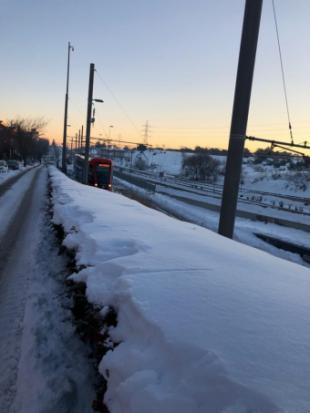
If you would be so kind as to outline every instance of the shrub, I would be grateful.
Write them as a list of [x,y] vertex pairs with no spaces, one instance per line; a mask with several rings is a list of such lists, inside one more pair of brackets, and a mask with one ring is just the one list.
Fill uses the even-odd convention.
[[201,152],[188,157],[183,160],[183,169],[184,175],[192,179],[197,180],[205,180],[211,182],[216,182],[219,173],[219,169],[220,163],[205,152]]

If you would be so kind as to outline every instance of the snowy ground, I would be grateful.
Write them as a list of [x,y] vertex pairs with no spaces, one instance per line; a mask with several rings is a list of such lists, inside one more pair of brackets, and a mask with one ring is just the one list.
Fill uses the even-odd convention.
[[[304,265],[309,266],[298,254],[293,253],[279,249],[257,238],[254,233],[272,236],[288,242],[307,247],[309,246],[309,233],[301,230],[285,227],[270,223],[266,223],[238,217],[236,219],[234,236],[235,240],[271,253],[276,256]],[[188,204],[178,199],[158,193],[153,193],[136,186],[118,178],[114,178],[114,187],[116,191],[129,190],[133,195],[137,194],[140,200],[149,202],[157,208],[181,219],[194,223],[212,230],[218,232],[219,213],[202,207]]]
[[[142,159],[146,164],[151,171],[155,173],[165,172],[169,174],[178,175],[181,173],[183,159],[187,156],[192,154],[178,151],[154,150],[149,149],[142,153],[139,151],[128,151],[123,159],[119,159],[115,158],[116,165],[125,166],[134,166],[138,159]],[[113,158],[113,151],[112,156]]]
[[310,314],[310,273],[306,268],[272,256],[266,253],[227,239],[199,226],[179,221],[117,194],[82,185],[67,178],[56,169],[52,169],[52,180],[54,191],[54,222],[63,225],[67,235],[63,244],[76,251],[77,263],[86,267],[72,279],[86,282],[88,299],[105,310],[110,305],[118,312],[118,325],[110,330],[110,339],[120,344],[102,358],[99,371],[108,379],[108,389],[105,399],[111,413],[246,413],[250,412],[271,413],[309,413],[310,399],[310,331],[308,327]]
[[[265,183],[265,187],[273,192],[267,190],[263,191],[256,190],[254,184],[247,187],[243,185],[239,187],[238,209],[250,209],[254,207],[263,212],[266,208],[280,211],[280,214],[284,212],[290,215],[298,213],[301,215],[310,213],[310,194],[306,191],[290,194],[285,191],[282,193],[274,188],[270,183]],[[178,178],[171,175],[161,177],[149,171],[141,171],[137,169],[123,168],[114,167],[114,174],[127,174],[129,183],[131,177],[135,178],[156,184],[156,191],[160,192],[158,187],[163,186],[166,191],[177,190],[189,192],[189,197],[199,196],[207,202],[220,205],[222,197],[223,185],[214,183],[199,182],[182,178]]]
[[0,413],[90,413],[92,400],[94,399],[93,374],[87,350],[76,335],[72,322],[69,308],[70,300],[65,296],[64,281],[67,270],[64,259],[59,253],[46,211],[47,205],[47,170],[36,168],[28,172],[15,183],[12,188],[0,197],[0,238],[1,242],[0,255]]
[[[266,191],[284,194],[301,196],[310,199],[310,183],[309,178],[300,180],[300,175],[307,174],[307,171],[301,172],[290,170],[285,166],[275,167],[268,164],[268,159],[264,162],[257,164],[253,164],[253,158],[244,158],[242,172],[243,187],[251,190],[262,191]],[[194,154],[193,152],[189,152],[165,150],[149,149],[142,153],[138,151],[127,151],[122,159],[117,157],[113,158],[113,151],[109,153],[116,165],[127,167],[134,167],[136,162],[139,158],[143,160],[148,171],[157,175],[161,172],[177,176],[182,175],[182,163],[185,158]],[[225,168],[226,156],[212,155],[212,157],[218,161],[222,170]],[[218,175],[217,184],[223,184],[224,175]],[[306,186],[306,188],[300,189],[301,180]]]
[[13,177],[20,174],[22,172],[28,169],[32,168],[32,166],[25,166],[27,167],[20,166],[20,169],[18,170],[10,170],[9,168],[8,172],[4,173],[0,173],[0,185],[12,177]]
[[[238,200],[237,211],[246,211],[255,214],[264,215],[276,218],[280,218],[295,222],[305,223],[309,222],[310,216],[310,207],[304,207],[302,213],[298,213],[294,212],[294,208],[290,211],[286,209],[278,209],[277,207],[267,206],[262,206],[258,203],[247,201]],[[155,187],[156,192],[166,194],[171,196],[187,198],[190,200],[195,200],[211,205],[221,206],[222,199],[221,194],[214,196],[211,191],[203,193],[197,193],[193,190],[189,191],[182,189],[173,188],[159,184]],[[293,200],[291,204],[294,204]]]
[[284,166],[280,167],[275,167],[264,163],[255,165],[248,160],[243,164],[243,168],[242,175],[243,173],[244,186],[257,191],[267,191],[284,194],[301,196],[310,199],[310,184],[309,177],[302,180],[306,187],[305,189],[298,188],[299,180],[296,176],[304,174],[304,176],[309,175],[309,169],[301,172],[293,171]]

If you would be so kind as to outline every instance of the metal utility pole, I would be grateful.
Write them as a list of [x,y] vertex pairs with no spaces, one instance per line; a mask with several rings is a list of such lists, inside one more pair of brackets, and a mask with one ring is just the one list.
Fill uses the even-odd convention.
[[62,162],[62,170],[65,174],[67,171],[66,161],[67,143],[67,128],[68,108],[68,102],[69,96],[68,98],[69,86],[70,62],[70,54],[71,50],[74,51],[74,49],[72,45],[68,41],[68,52],[67,69],[66,90],[65,100],[64,119],[63,140]]
[[82,124],[81,129],[80,144],[81,151],[82,151],[83,145],[83,130],[84,128]]
[[239,184],[241,173],[243,152],[245,139],[250,101],[251,92],[254,69],[261,14],[263,0],[246,0],[239,59],[236,82],[231,126],[223,193],[218,233],[229,238],[233,237],[235,219],[238,197]]
[[149,124],[147,120],[144,126],[144,130],[143,139],[144,144],[146,145],[148,144],[149,132]]
[[85,154],[84,175],[84,183],[87,184],[88,182],[88,166],[89,158],[90,136],[91,131],[92,115],[93,92],[94,75],[95,67],[94,63],[91,63],[90,66],[89,82],[88,97],[87,113],[86,126],[85,148]]
[[77,149],[78,153],[80,151],[81,147],[81,132],[79,128],[78,134]]

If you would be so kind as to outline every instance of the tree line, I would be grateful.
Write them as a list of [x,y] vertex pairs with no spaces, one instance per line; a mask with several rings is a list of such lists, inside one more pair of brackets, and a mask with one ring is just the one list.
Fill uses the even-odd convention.
[[45,122],[41,120],[18,119],[16,120],[11,120],[5,123],[0,122],[0,159],[8,160],[13,159],[23,161],[25,165],[31,161],[41,161],[42,156],[48,153],[49,147],[49,143],[48,139],[40,137],[40,133],[45,126]]

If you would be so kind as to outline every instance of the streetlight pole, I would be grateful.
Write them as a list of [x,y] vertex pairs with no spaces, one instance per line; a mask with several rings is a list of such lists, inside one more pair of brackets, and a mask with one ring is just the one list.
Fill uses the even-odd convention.
[[90,66],[89,82],[88,97],[87,113],[86,126],[85,147],[85,155],[84,174],[84,178],[83,180],[86,185],[88,182],[88,165],[89,159],[90,137],[91,130],[92,116],[92,111],[93,95],[93,91],[94,75],[95,67],[94,63],[91,63]]
[[70,65],[70,54],[71,50],[74,51],[74,49],[72,45],[68,41],[68,48],[67,69],[66,90],[65,100],[64,119],[63,140],[62,164],[62,170],[65,174],[67,171],[66,159],[67,145],[67,128],[68,108],[69,83]]
[[251,92],[255,61],[259,30],[262,6],[263,0],[246,0],[238,67],[231,125],[229,145],[226,164],[225,176],[218,233],[229,238],[233,237],[235,218],[237,206],[239,185],[241,173],[243,152],[249,111]]

